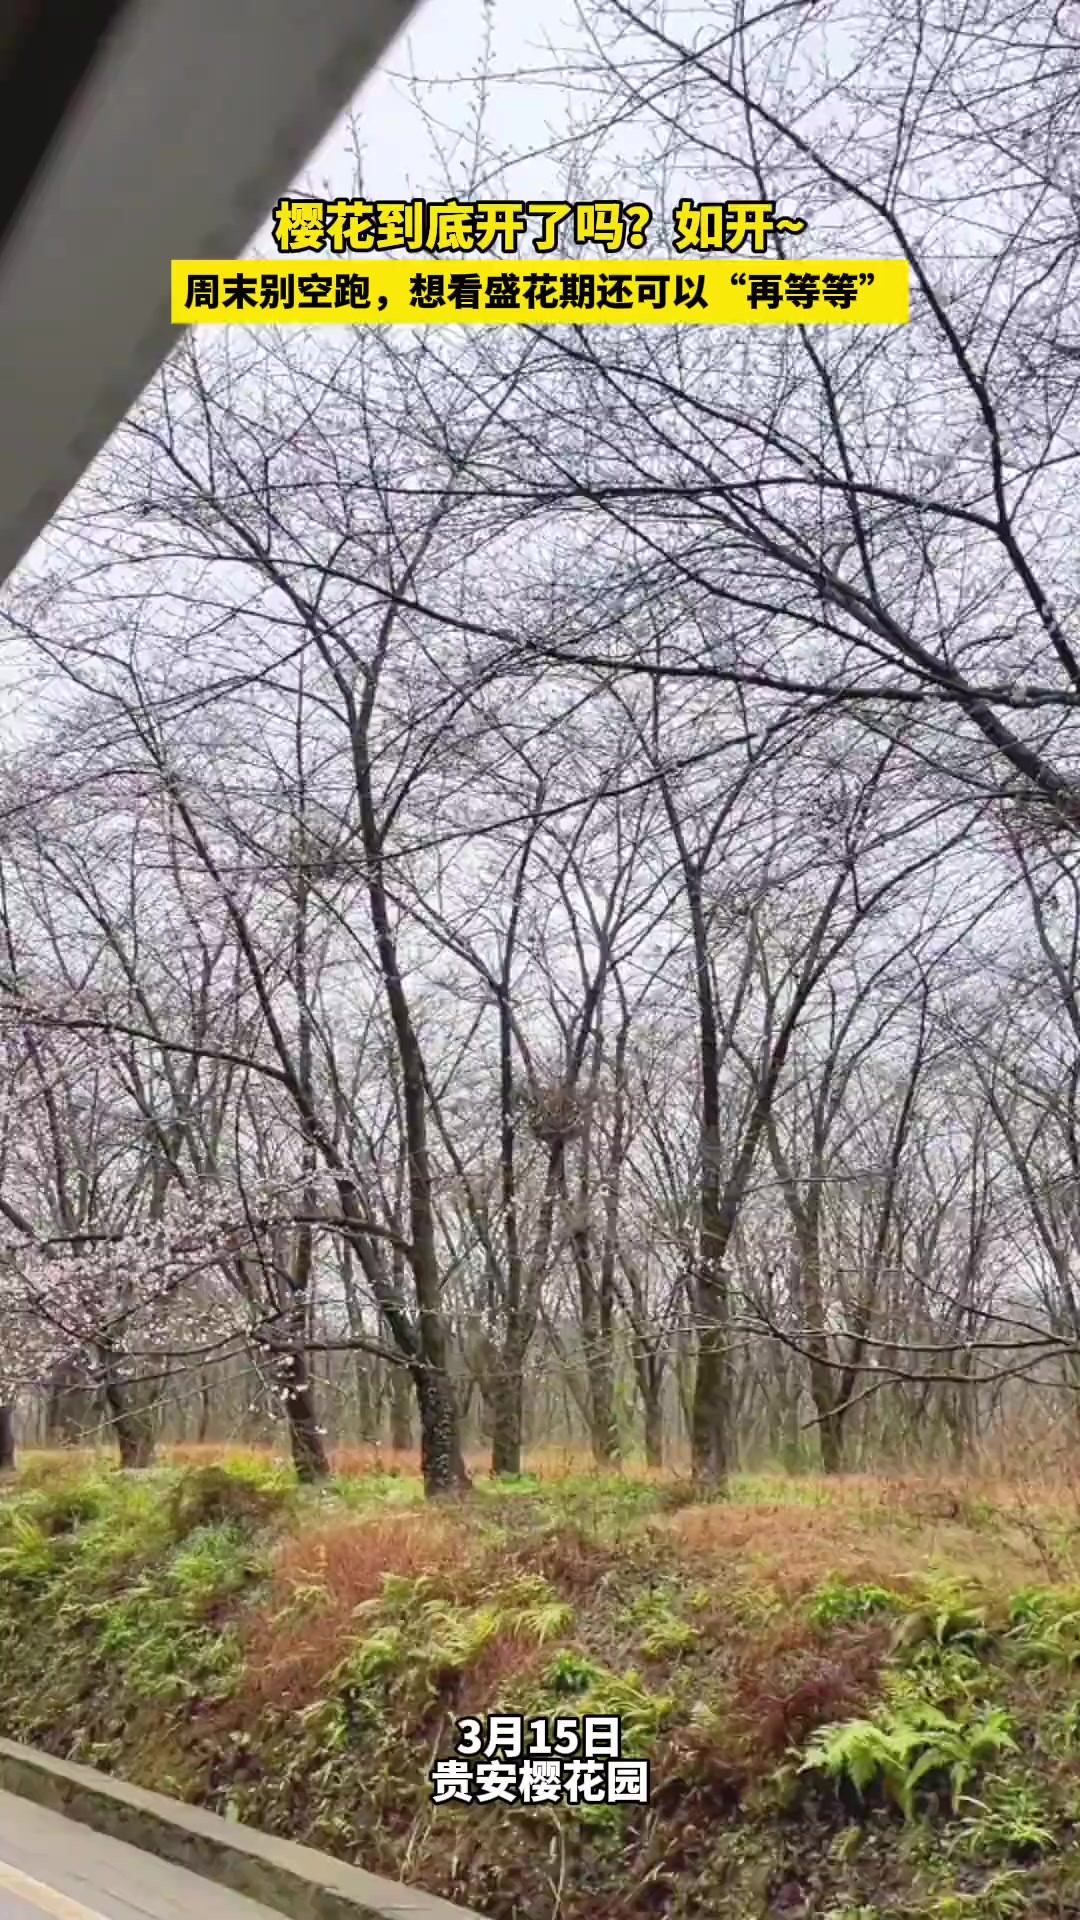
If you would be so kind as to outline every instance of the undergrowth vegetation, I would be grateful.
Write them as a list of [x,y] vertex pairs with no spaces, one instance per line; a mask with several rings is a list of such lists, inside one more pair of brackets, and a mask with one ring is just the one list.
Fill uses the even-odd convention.
[[[1080,1533],[1065,1503],[1013,1506],[1004,1490],[960,1502],[916,1482],[846,1482],[835,1489],[758,1474],[722,1505],[688,1506],[659,1481],[568,1474],[478,1487],[473,1499],[432,1512],[406,1474],[344,1474],[319,1491],[297,1489],[285,1468],[261,1456],[124,1475],[87,1462],[32,1464],[0,1497],[0,1713],[3,1732],[457,1898],[497,1920],[605,1920],[606,1915],[741,1920],[773,1914],[855,1920],[1080,1914]],[[619,1714],[625,1753],[651,1760],[650,1806],[432,1806],[428,1776],[435,1758],[452,1753],[454,1718],[498,1711],[535,1715]]]

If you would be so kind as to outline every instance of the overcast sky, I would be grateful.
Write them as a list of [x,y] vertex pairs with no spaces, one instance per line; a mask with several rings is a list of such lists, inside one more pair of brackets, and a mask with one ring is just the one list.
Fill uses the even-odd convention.
[[[581,40],[571,4],[553,7],[538,0],[516,0],[515,5],[462,5],[460,0],[422,0],[409,24],[356,95],[350,112],[359,124],[366,196],[375,200],[442,193],[445,174],[439,151],[452,170],[464,177],[474,150],[473,132],[478,77],[484,64],[485,33],[489,36],[489,72],[496,76],[485,109],[485,145],[507,155],[545,146],[551,129],[564,120],[566,95],[561,76],[550,74],[552,50]],[[356,187],[348,113],[335,123],[294,183],[296,188],[324,195],[351,194]],[[518,162],[507,184],[521,198],[555,191],[558,163],[540,158]],[[268,223],[258,235],[257,251],[274,252]],[[510,75],[533,74],[531,81],[513,82]]]

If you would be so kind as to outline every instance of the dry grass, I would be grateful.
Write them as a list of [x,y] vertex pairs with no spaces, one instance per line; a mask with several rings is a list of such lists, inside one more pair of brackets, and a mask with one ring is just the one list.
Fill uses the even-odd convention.
[[[369,1446],[342,1446],[334,1449],[331,1458],[334,1470],[340,1474],[361,1475],[376,1472],[415,1477],[419,1470],[416,1452]],[[588,1449],[569,1447],[539,1447],[530,1450],[523,1468],[529,1475],[545,1482],[557,1482],[562,1479],[592,1474],[596,1470]],[[660,1469],[651,1469],[635,1462],[632,1469],[633,1477],[647,1483],[663,1483],[682,1477],[686,1465],[673,1465]],[[465,1454],[466,1469],[475,1481],[490,1479],[490,1453],[482,1450],[472,1450]]]
[[[842,1476],[740,1473],[728,1500],[688,1504],[685,1463],[649,1477],[628,1466],[623,1485],[591,1473],[581,1452],[553,1449],[528,1461],[539,1486],[491,1487],[484,1455],[473,1455],[474,1497],[425,1506],[413,1456],[345,1447],[335,1452],[336,1483],[282,1498],[283,1474],[265,1476],[276,1503],[266,1528],[255,1509],[245,1538],[207,1538],[208,1565],[220,1548],[227,1598],[205,1629],[241,1642],[224,1691],[170,1712],[135,1691],[143,1650],[98,1661],[100,1701],[64,1691],[86,1656],[79,1608],[48,1615],[32,1584],[19,1602],[41,1638],[13,1637],[22,1666],[13,1733],[60,1751],[103,1754],[120,1773],[218,1808],[233,1802],[240,1818],[404,1877],[485,1913],[550,1920],[847,1913],[944,1913],[956,1890],[977,1892],[990,1867],[961,1853],[944,1798],[919,1825],[917,1858],[903,1823],[863,1808],[850,1852],[834,1845],[850,1807],[833,1789],[804,1792],[797,1751],[821,1725],[877,1710],[896,1661],[896,1607],[870,1611],[875,1596],[807,1595],[829,1579],[915,1589],[930,1575],[981,1586],[990,1633],[980,1687],[1017,1721],[1018,1752],[1003,1765],[1016,1789],[1045,1796],[1048,1827],[1073,1834],[1076,1753],[1061,1749],[1076,1674],[1013,1664],[1002,1598],[1023,1586],[1080,1580],[1080,1483],[1068,1450],[983,1461],[979,1474],[899,1472]],[[576,1661],[615,1710],[641,1716],[653,1760],[654,1804],[616,1834],[567,1820],[486,1809],[474,1819],[429,1806],[427,1770],[461,1713],[577,1711],[563,1696]],[[1080,1852],[1064,1840],[1047,1862],[1023,1862],[1051,1891],[1024,1910],[1079,1914]],[[163,1463],[183,1469],[249,1459],[242,1484],[258,1486],[281,1450],[191,1444],[163,1450]],[[270,1555],[268,1579],[236,1589],[231,1573],[251,1542]],[[30,1456],[31,1469],[76,1465],[113,1466],[106,1450]],[[175,1527],[154,1546],[156,1593],[172,1592]],[[426,1577],[435,1607],[384,1586],[387,1576]],[[516,1588],[526,1574],[543,1601],[518,1609]],[[165,1475],[153,1496],[173,1504],[176,1483]],[[199,1478],[180,1481],[198,1510]],[[42,1672],[54,1696],[41,1708]],[[117,1484],[118,1510],[132,1490]]]
[[[816,1472],[785,1473],[764,1467],[736,1478],[793,1489],[801,1499],[821,1499],[844,1505],[880,1500],[883,1489],[923,1490],[928,1497],[1009,1499],[1019,1490],[1042,1504],[1071,1505],[1080,1516],[1080,1437],[1069,1422],[1010,1436],[1008,1444],[982,1449],[965,1471],[929,1465],[900,1466],[833,1477]],[[287,1465],[289,1453],[284,1445],[238,1439],[162,1444],[157,1453],[161,1464],[193,1466],[223,1462],[241,1455]],[[419,1474],[418,1452],[370,1445],[343,1445],[330,1449],[332,1470],[348,1476],[377,1472],[414,1478]],[[591,1474],[595,1467],[587,1447],[540,1446],[529,1449],[524,1465],[529,1474],[546,1481]],[[24,1448],[19,1453],[21,1466],[55,1465],[88,1466],[115,1461],[115,1446],[106,1439],[80,1447]],[[689,1482],[690,1464],[686,1449],[672,1449],[665,1467],[651,1470],[635,1459],[626,1468],[635,1480],[655,1484]],[[489,1477],[490,1456],[479,1447],[465,1456],[470,1474],[481,1481]]]
[[[981,1487],[924,1476],[857,1476],[837,1480],[759,1476],[746,1484],[747,1498],[651,1512],[645,1530],[669,1571],[714,1591],[708,1626],[730,1682],[730,1737],[721,1742],[726,1765],[753,1772],[747,1754],[774,1755],[824,1717],[851,1712],[872,1692],[882,1648],[878,1633],[861,1629],[825,1648],[806,1625],[766,1618],[748,1634],[729,1604],[737,1590],[793,1603],[831,1577],[903,1588],[934,1574],[1000,1591],[1067,1575],[1060,1562],[1068,1525],[1056,1527],[1057,1566],[1050,1563],[1044,1523],[1029,1513],[1016,1486]],[[539,1508],[528,1494],[509,1497],[498,1509],[509,1530],[500,1549],[486,1544],[475,1501],[445,1509],[364,1507],[312,1525],[303,1521],[275,1548],[269,1593],[246,1623],[246,1707],[297,1708],[316,1698],[359,1632],[356,1609],[379,1596],[385,1575],[429,1576],[433,1593],[458,1601],[522,1567],[544,1576],[580,1617],[603,1588],[618,1596],[625,1547],[582,1531],[567,1508],[566,1524],[550,1525],[558,1510],[557,1482],[572,1469],[553,1461]],[[496,1635],[468,1677],[470,1711],[481,1711],[536,1653],[510,1636]],[[362,1474],[363,1461],[350,1456],[346,1470]],[[617,1663],[621,1649],[613,1642],[606,1655]],[[608,1634],[597,1615],[590,1631]]]
[[[667,1533],[679,1558],[694,1563],[699,1575],[763,1582],[794,1597],[834,1573],[853,1580],[903,1581],[940,1568],[957,1577],[1002,1586],[1042,1580],[1080,1580],[1080,1467],[1069,1430],[1017,1437],[1010,1474],[988,1454],[977,1472],[853,1473],[838,1477],[768,1473],[740,1475],[727,1502],[682,1505],[652,1521]],[[382,1572],[441,1572],[467,1562],[474,1548],[466,1515],[430,1517],[422,1508],[302,1530],[282,1548],[275,1604],[280,1611],[288,1583],[327,1584],[330,1598],[317,1627],[328,1643],[339,1644],[349,1608],[376,1594]],[[359,1480],[376,1475],[418,1480],[415,1454],[368,1447],[341,1447],[331,1456],[336,1473]],[[26,1450],[21,1457],[25,1479],[113,1464],[110,1448]],[[183,1468],[225,1463],[241,1454],[280,1464],[281,1450],[215,1442],[162,1448],[162,1463]],[[587,1452],[540,1448],[529,1456],[529,1472],[552,1494],[567,1478],[583,1479],[591,1472]],[[683,1492],[690,1487],[682,1461],[659,1471],[628,1468],[626,1477]],[[467,1461],[478,1484],[487,1482],[487,1456],[476,1452]],[[269,1656],[286,1658],[275,1640]],[[562,1587],[576,1585],[568,1569]]]
[[[284,1446],[234,1441],[168,1443],[157,1448],[158,1464],[185,1467],[219,1464],[244,1456],[265,1461],[269,1465],[289,1465],[289,1454]],[[362,1445],[342,1445],[330,1450],[330,1464],[334,1472],[352,1477],[379,1473],[416,1480],[420,1471],[417,1451]],[[77,1447],[23,1448],[20,1452],[20,1467],[25,1471],[66,1467],[83,1469],[116,1464],[116,1448],[109,1441]],[[524,1467],[531,1476],[550,1482],[595,1471],[588,1449],[569,1447],[541,1447],[531,1450]],[[663,1469],[650,1469],[634,1464],[633,1477],[649,1483],[661,1483],[686,1476],[687,1464],[681,1461]],[[478,1481],[490,1478],[490,1454],[478,1448],[465,1454],[469,1474]]]
[[1059,1544],[1051,1544],[1036,1520],[1032,1526],[1007,1500],[978,1518],[970,1506],[944,1498],[921,1482],[863,1481],[837,1484],[830,1498],[812,1504],[735,1502],[686,1507],[655,1523],[671,1533],[680,1553],[746,1580],[766,1583],[790,1598],[807,1591],[833,1573],[852,1581],[886,1581],[897,1585],[932,1571],[947,1571],[952,1577],[997,1586],[1013,1586],[1072,1573]]
[[344,1655],[356,1632],[355,1609],[379,1595],[385,1574],[444,1576],[449,1587],[470,1557],[472,1546],[464,1523],[454,1516],[407,1513],[333,1522],[294,1533],[281,1542],[273,1555],[269,1596],[246,1625],[248,1696],[286,1706],[301,1704],[315,1696],[320,1681]]
[[666,1742],[664,1800],[685,1812],[687,1794],[725,1802],[741,1794],[748,1784],[769,1774],[793,1743],[801,1742],[816,1727],[866,1711],[877,1695],[880,1669],[886,1653],[889,1630],[867,1624],[835,1630],[827,1637],[797,1619],[736,1639],[730,1644],[726,1703],[719,1725],[684,1725]]

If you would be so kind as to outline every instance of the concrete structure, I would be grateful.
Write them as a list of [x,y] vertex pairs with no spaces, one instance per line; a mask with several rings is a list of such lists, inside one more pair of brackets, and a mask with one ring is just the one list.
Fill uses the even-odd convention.
[[77,0],[4,0],[0,12],[0,582],[10,573],[163,360],[177,336],[169,317],[169,261],[175,257],[231,257],[242,249],[410,11],[414,0]]
[[296,1845],[5,1740],[0,1740],[0,1920],[41,1920],[128,1920],[129,1915],[171,1920],[274,1920],[281,1913],[293,1920],[481,1920],[475,1913]]

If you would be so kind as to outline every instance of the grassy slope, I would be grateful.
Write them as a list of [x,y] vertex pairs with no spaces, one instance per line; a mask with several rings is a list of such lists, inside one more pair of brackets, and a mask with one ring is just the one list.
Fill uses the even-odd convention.
[[[4,1732],[459,1898],[498,1920],[577,1920],[654,1915],[746,1920],[757,1917],[1080,1915],[1080,1562],[1072,1551],[1080,1532],[1065,1505],[1021,1506],[1007,1490],[977,1498],[913,1482],[744,1480],[725,1506],[681,1506],[672,1486],[571,1475],[494,1490],[436,1513],[422,1507],[415,1481],[388,1473],[341,1477],[324,1494],[302,1494],[268,1461],[240,1455],[221,1465],[123,1477],[92,1466],[33,1465],[0,1499],[0,1725]],[[453,1716],[501,1710],[530,1713],[619,1711],[627,1750],[652,1755],[655,1794],[649,1809],[432,1808],[426,1776],[436,1753],[450,1751]]]

